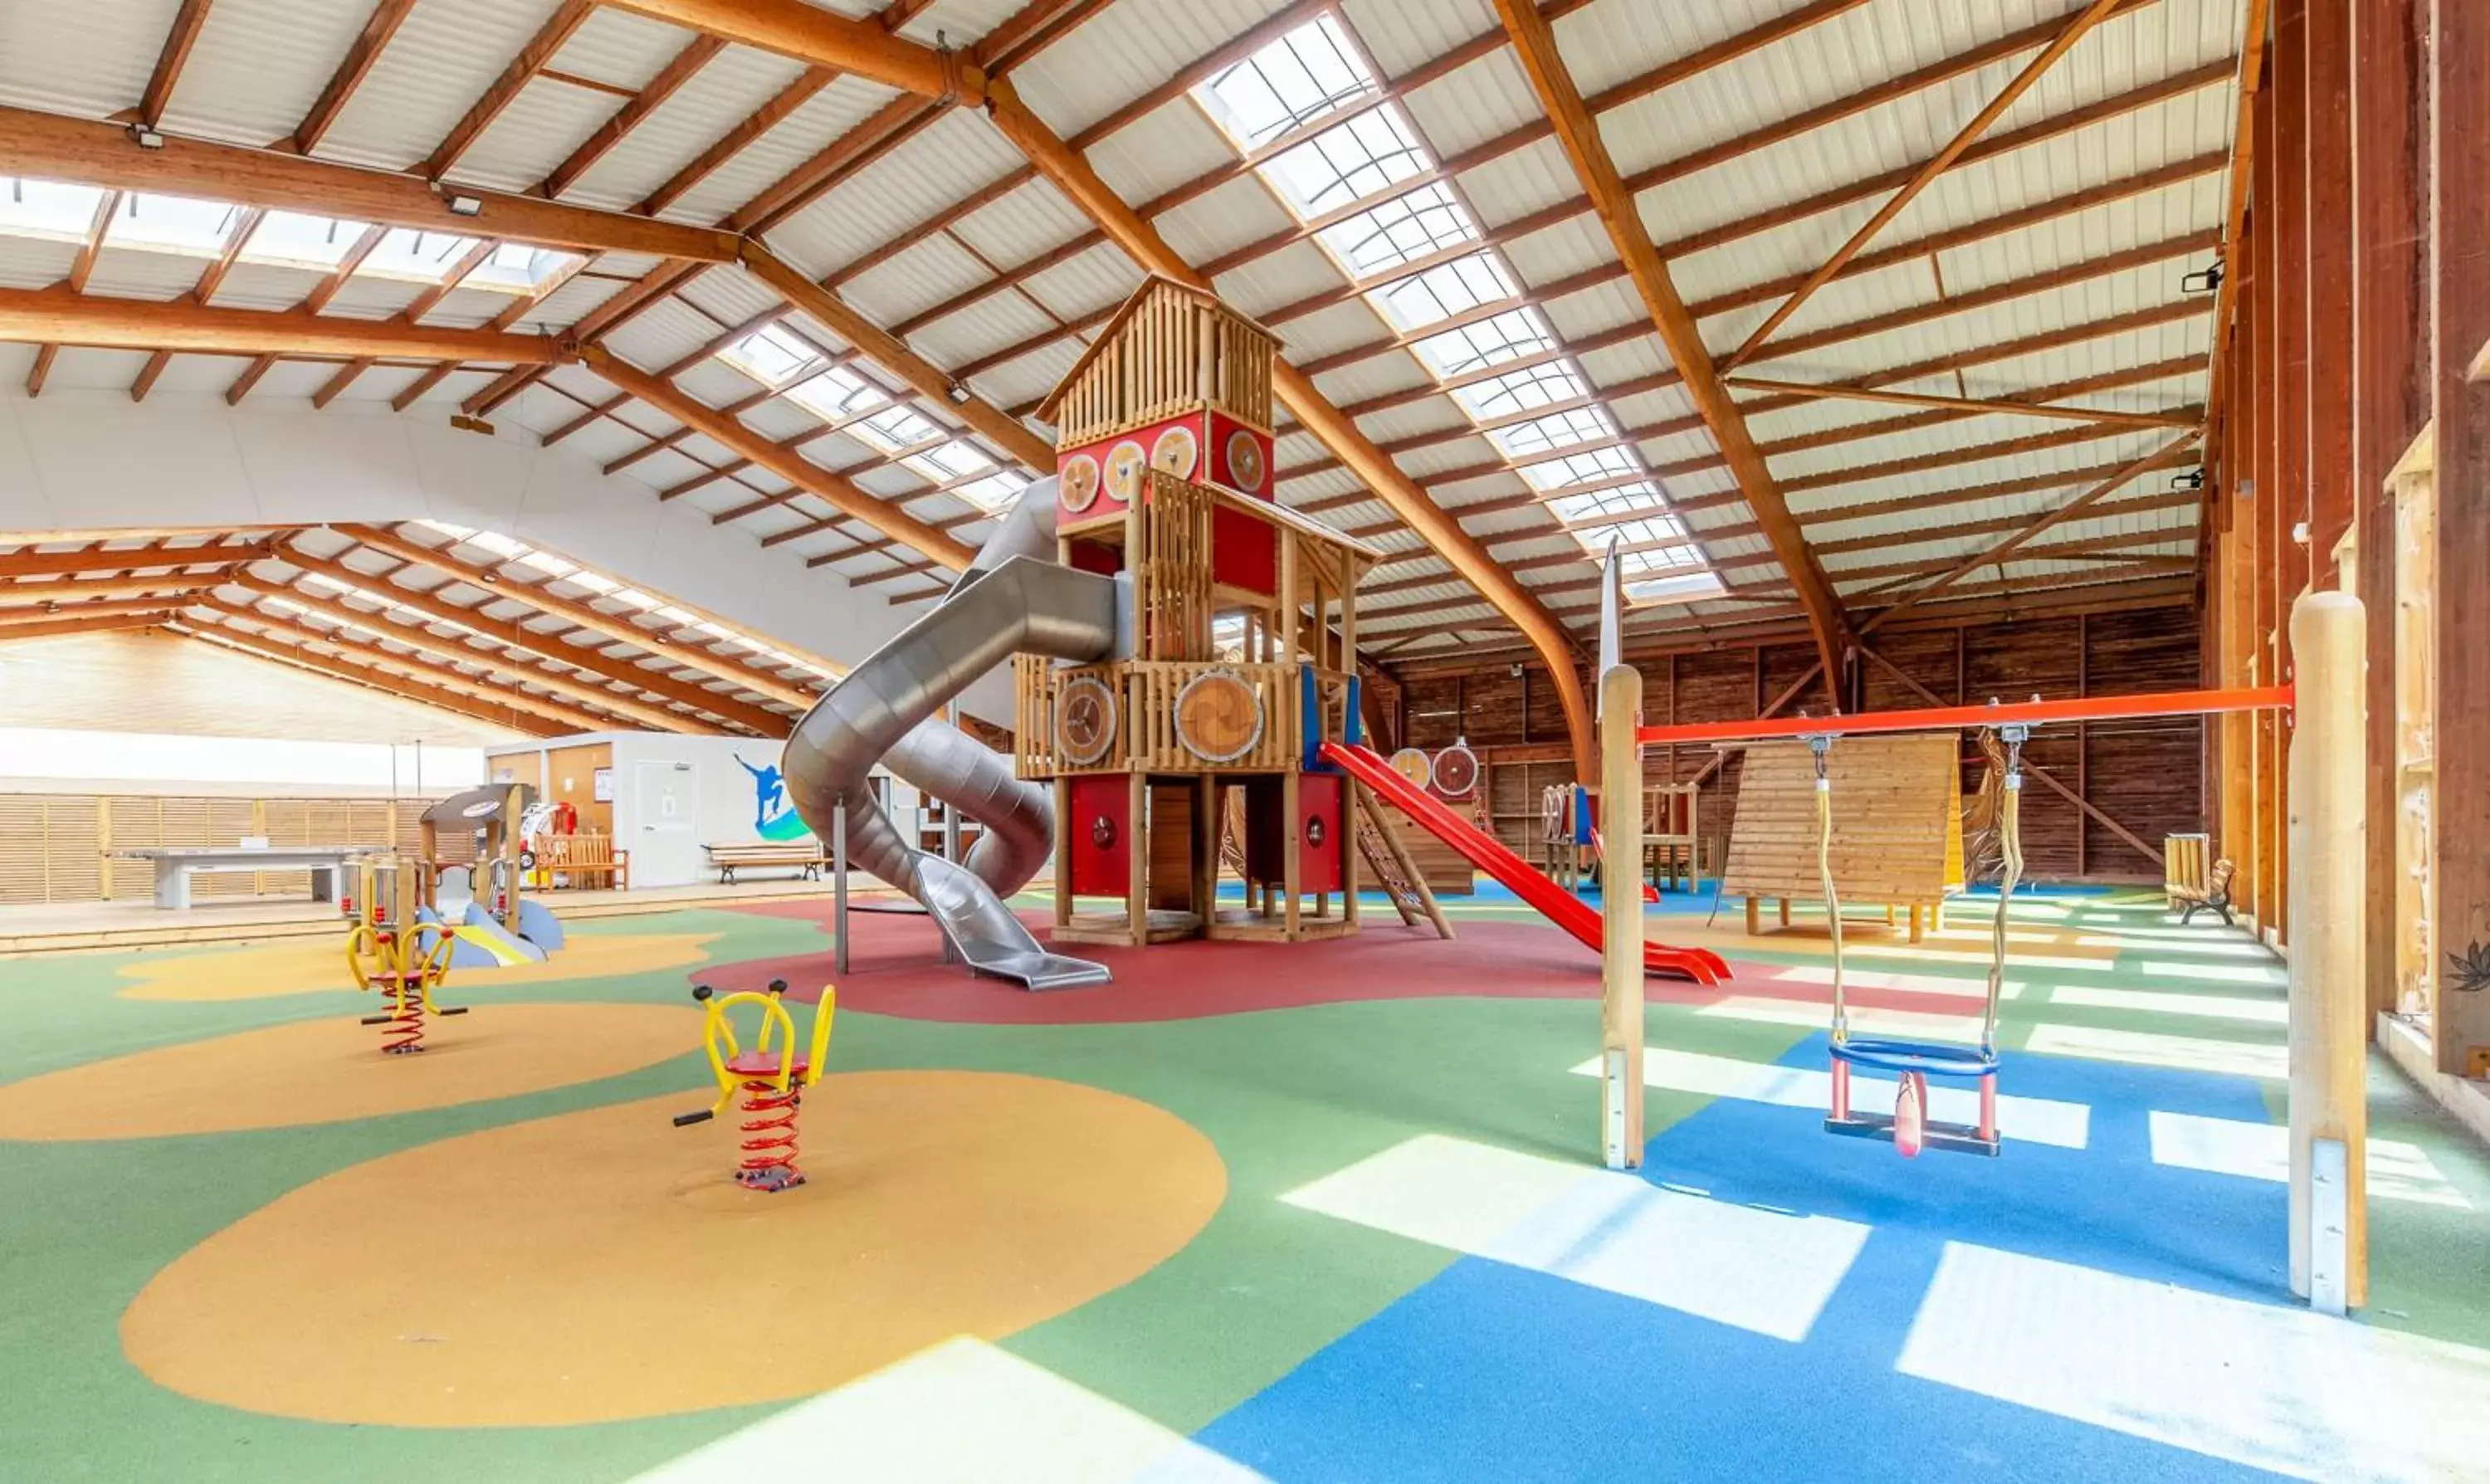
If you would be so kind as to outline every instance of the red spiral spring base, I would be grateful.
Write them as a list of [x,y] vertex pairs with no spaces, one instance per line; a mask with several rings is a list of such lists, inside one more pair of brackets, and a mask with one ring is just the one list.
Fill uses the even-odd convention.
[[425,1028],[423,998],[420,986],[409,986],[399,995],[393,1016],[382,1023],[383,1052],[388,1055],[409,1055],[422,1052]]
[[771,1079],[750,1079],[742,1083],[742,1160],[735,1175],[738,1182],[747,1188],[772,1193],[804,1184],[805,1176],[796,1168],[796,1122],[802,1093],[795,1086],[781,1092]]

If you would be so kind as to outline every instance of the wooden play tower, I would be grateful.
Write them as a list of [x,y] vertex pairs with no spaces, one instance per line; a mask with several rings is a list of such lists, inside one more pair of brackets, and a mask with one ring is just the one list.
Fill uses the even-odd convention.
[[[1017,767],[1022,777],[1053,779],[1057,812],[1055,938],[1064,942],[1139,946],[1191,937],[1308,940],[1357,930],[1357,802],[1350,780],[1317,763],[1320,742],[1358,740],[1355,584],[1381,553],[1275,503],[1271,388],[1276,336],[1208,294],[1155,277],[1137,290],[1038,411],[1058,428],[1058,558],[1068,566],[1126,579],[1132,658],[1068,665],[1024,655],[1017,667]],[[1243,867],[1244,902],[1222,908],[1215,897],[1231,795],[1242,801],[1229,858]]]

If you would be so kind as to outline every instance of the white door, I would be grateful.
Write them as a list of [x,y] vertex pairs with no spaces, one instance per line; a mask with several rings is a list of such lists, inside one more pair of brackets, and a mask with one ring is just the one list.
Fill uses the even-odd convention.
[[697,772],[692,763],[661,760],[638,760],[633,767],[633,800],[638,828],[631,849],[630,874],[634,886],[659,887],[692,885],[701,879],[700,842],[696,835]]

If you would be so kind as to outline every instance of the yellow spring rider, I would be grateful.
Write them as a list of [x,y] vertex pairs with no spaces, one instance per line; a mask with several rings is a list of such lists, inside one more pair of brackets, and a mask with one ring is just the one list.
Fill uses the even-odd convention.
[[[672,1122],[680,1128],[711,1120],[740,1092],[741,1159],[734,1178],[744,1187],[771,1194],[804,1184],[805,1177],[796,1165],[798,1118],[803,1091],[818,1082],[825,1062],[835,1009],[835,986],[825,985],[816,1010],[808,1053],[796,1055],[795,1024],[783,1002],[787,981],[774,978],[765,993],[745,991],[719,997],[709,984],[695,987],[693,997],[707,1005],[703,1033],[704,1046],[719,1088],[718,1098],[709,1109],[677,1116]],[[730,1013],[739,1005],[759,1006],[760,1020],[752,1051],[742,1051]]]
[[401,1056],[422,1052],[426,1017],[467,1014],[465,1006],[442,1007],[433,1001],[431,991],[446,980],[455,930],[441,923],[418,920],[416,891],[420,863],[399,857],[374,857],[359,862],[357,889],[341,906],[353,921],[345,946],[348,968],[359,991],[379,988],[391,1007],[381,1014],[363,1017],[361,1023],[383,1027],[383,1053]]

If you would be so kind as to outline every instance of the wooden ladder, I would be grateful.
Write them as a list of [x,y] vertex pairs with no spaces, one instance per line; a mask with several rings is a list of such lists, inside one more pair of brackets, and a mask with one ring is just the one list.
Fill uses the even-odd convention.
[[1415,926],[1422,916],[1431,922],[1443,940],[1453,939],[1454,932],[1426,882],[1369,793],[1352,782],[1349,787],[1355,802],[1357,844],[1375,883],[1385,891],[1405,926]]

